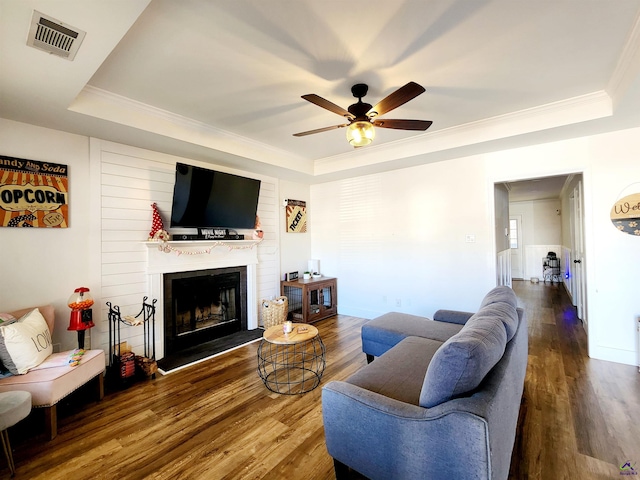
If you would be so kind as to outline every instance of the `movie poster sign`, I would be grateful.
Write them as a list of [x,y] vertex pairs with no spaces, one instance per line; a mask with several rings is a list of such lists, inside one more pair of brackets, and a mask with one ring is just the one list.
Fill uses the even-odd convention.
[[4,156],[0,155],[0,226],[7,227],[68,228],[68,169],[67,165]]
[[307,231],[306,212],[306,202],[295,200],[286,200],[286,228],[288,233],[304,233]]

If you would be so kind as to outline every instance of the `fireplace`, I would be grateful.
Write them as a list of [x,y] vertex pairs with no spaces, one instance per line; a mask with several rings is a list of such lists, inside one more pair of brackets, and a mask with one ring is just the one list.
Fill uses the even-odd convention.
[[[259,303],[257,288],[257,242],[252,240],[220,241],[216,240],[206,241],[186,241],[168,242],[173,249],[170,253],[156,242],[146,242],[147,250],[147,271],[151,298],[157,299],[159,307],[156,312],[156,340],[157,354],[156,359],[162,359],[167,353],[165,346],[165,327],[169,314],[164,306],[168,303],[165,298],[165,275],[170,274],[181,274],[188,273],[187,277],[201,272],[211,270],[219,270],[223,272],[228,269],[243,268],[246,273],[246,283],[241,279],[241,308],[240,315],[241,327],[250,330],[258,328],[258,307]],[[242,299],[242,295],[246,295],[246,300]]]
[[226,268],[218,268],[194,271],[167,273],[163,274],[164,298],[164,354],[169,355],[214,340],[219,339],[236,332],[247,329],[247,269],[243,266]]

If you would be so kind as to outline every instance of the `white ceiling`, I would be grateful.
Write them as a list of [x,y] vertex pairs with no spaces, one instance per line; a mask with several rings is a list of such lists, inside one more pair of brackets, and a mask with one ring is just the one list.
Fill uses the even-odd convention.
[[[452,157],[640,125],[640,0],[583,1],[561,0],[309,1],[179,0],[0,0],[0,117],[124,143],[281,177],[314,182],[442,160]],[[411,80],[423,85],[427,92],[382,117],[433,120],[433,126],[425,132],[408,132],[378,128],[373,145],[355,150],[347,144],[343,129],[297,138],[293,133],[344,123],[339,116],[299,98],[311,92],[345,108],[355,101],[349,90],[354,83],[369,84],[368,103],[373,104]],[[73,63],[25,46],[33,9],[88,33]]]
[[530,201],[546,199],[559,199],[563,188],[569,177],[568,175],[561,175],[559,176],[554,176],[524,180],[506,183],[509,194],[509,202],[515,202]]

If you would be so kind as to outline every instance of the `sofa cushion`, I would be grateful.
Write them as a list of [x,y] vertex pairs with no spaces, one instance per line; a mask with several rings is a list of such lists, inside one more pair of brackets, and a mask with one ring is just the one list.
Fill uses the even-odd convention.
[[504,353],[507,341],[506,329],[501,319],[491,316],[483,316],[476,314],[470,319],[462,330],[445,342],[432,358],[427,370],[420,395],[420,406],[427,407],[432,407],[472,391],[479,386],[486,375],[500,359]]
[[376,356],[381,355],[407,337],[414,336],[428,338],[442,343],[461,330],[462,325],[450,323],[438,322],[423,317],[397,312],[390,312],[367,322],[362,328],[362,348],[365,353]]
[[360,387],[403,402],[418,405],[424,377],[428,366],[433,356],[443,343],[439,341],[418,337],[407,337],[374,361],[361,369],[346,380],[349,383]]
[[0,358],[5,366],[13,375],[24,374],[44,361],[52,352],[52,344],[50,331],[44,318],[37,308],[32,310],[12,324],[0,326]]
[[511,340],[515,334],[518,327],[518,318],[517,309],[506,303],[501,302],[497,302],[484,307],[475,315],[482,316],[488,316],[497,318],[501,320],[505,328],[507,336],[507,342]]
[[479,311],[484,307],[489,305],[495,303],[503,302],[508,304],[515,308],[517,307],[517,297],[514,291],[510,287],[506,286],[498,286],[489,291],[482,301],[480,307]]

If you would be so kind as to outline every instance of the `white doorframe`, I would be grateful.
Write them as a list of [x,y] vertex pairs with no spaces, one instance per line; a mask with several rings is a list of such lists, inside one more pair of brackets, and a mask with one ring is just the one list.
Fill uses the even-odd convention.
[[[523,239],[522,218],[521,214],[509,215],[510,227],[510,234],[509,236],[511,252],[511,277],[517,279],[524,279],[526,274],[524,267],[525,262],[523,260],[523,246],[524,244]],[[512,220],[516,222],[517,241],[517,246],[514,247],[512,243],[511,224]]]
[[577,309],[577,315],[583,322],[586,326],[587,322],[585,305],[586,295],[586,280],[584,258],[584,217],[582,187],[582,181],[579,181],[573,191],[571,197],[573,198],[571,215],[572,247],[573,256],[572,261],[572,288],[575,298],[575,305]]

